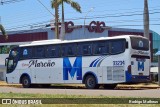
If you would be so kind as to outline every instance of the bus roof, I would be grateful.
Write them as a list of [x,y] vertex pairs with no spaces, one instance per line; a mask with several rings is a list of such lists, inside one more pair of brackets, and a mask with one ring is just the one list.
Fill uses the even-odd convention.
[[87,42],[92,41],[102,40],[115,39],[130,38],[131,36],[134,37],[132,36],[137,37],[141,37],[143,36],[139,36],[135,35],[137,36],[133,35],[121,35],[121,36],[107,37],[103,37],[95,38],[85,39],[71,40],[66,40],[62,41],[58,39],[46,40],[38,41],[34,41],[28,44],[20,45],[19,47],[33,46],[46,45],[55,44],[70,43],[82,42],[86,42],[89,41]]

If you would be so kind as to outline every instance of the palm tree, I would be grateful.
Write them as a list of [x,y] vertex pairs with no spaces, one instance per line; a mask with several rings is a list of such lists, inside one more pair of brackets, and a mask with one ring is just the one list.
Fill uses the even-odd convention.
[[[65,25],[64,25],[64,2],[72,6],[71,7],[76,10],[76,11],[81,13],[81,8],[80,5],[77,2],[74,2],[73,0],[53,0],[51,1],[51,6],[52,6],[52,8],[56,8],[55,6],[57,6],[57,9],[59,7],[59,5],[62,5],[62,22],[61,22],[61,35],[60,36],[62,36],[60,37],[61,38],[61,40],[64,40],[64,35],[65,35]],[[58,9],[57,10],[58,10]]]
[[6,39],[8,39],[8,37],[4,28],[0,23],[0,31],[2,32],[2,36]]

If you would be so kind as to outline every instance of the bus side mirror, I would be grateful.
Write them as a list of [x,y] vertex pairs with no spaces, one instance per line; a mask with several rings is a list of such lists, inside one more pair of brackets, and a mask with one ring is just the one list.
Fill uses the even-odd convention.
[[125,47],[126,45],[126,49],[128,49],[128,43],[127,41]]
[[7,66],[8,60],[8,58],[6,58],[5,61],[5,66]]

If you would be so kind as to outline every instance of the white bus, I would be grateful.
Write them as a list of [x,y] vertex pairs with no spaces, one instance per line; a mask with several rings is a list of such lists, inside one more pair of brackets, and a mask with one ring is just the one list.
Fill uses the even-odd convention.
[[6,80],[9,83],[18,83],[22,84],[24,88],[28,88],[35,84],[42,84],[46,85],[55,84],[63,84],[67,83],[76,84],[85,84],[86,88],[90,89],[99,88],[100,85],[102,85],[106,88],[114,88],[119,83],[125,83],[146,82],[150,79],[149,77],[150,57],[150,53],[149,40],[143,37],[139,36],[123,35],[125,36],[109,37],[97,38],[93,39],[71,40],[67,41],[53,40],[47,40],[43,41],[33,42],[29,44],[21,45],[11,50],[9,56],[6,60],[7,69]]

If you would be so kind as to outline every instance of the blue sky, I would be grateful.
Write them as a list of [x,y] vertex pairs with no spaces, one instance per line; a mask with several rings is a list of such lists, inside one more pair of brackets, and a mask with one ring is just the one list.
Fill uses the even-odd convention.
[[[82,13],[78,13],[74,10],[67,4],[65,4],[65,17],[66,21],[72,21],[76,24],[81,25],[83,25],[84,21],[84,17],[86,17],[86,21],[85,19],[86,24],[88,24],[92,21],[104,21],[108,27],[109,26],[123,28],[128,28],[143,29],[143,14],[144,2],[144,0],[73,0],[79,2],[80,6],[81,4]],[[7,30],[11,30],[30,29],[32,27],[43,24],[49,24],[52,19],[54,19],[54,16],[47,11],[38,1],[39,0],[23,0],[19,2],[12,3],[0,5],[0,12],[1,22]],[[150,29],[160,34],[160,0],[148,0],[149,8],[151,14],[150,15]],[[50,4],[52,0],[40,0],[54,15],[54,9],[52,9]],[[60,13],[60,18],[61,16],[61,6],[59,9]],[[131,15],[129,16],[123,16],[125,15]],[[1,0],[4,1],[6,0]],[[90,9],[93,8],[92,10]]]

